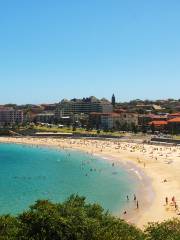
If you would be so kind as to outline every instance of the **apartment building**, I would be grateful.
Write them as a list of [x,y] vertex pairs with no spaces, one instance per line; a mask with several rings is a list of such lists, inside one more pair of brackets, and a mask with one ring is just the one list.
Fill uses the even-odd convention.
[[21,110],[16,110],[12,108],[6,108],[2,107],[1,109],[0,107],[0,126],[9,125],[11,126],[12,125],[16,123],[18,123],[18,124],[23,122],[23,111]]
[[112,129],[117,127],[117,122],[121,121],[120,120],[120,115],[116,113],[103,113],[105,114],[101,114],[101,128],[106,129]]
[[138,116],[140,116],[136,113],[133,113],[127,112],[125,113],[120,113],[120,124],[123,125],[123,124],[132,125],[132,124],[136,126],[138,126]]
[[54,116],[55,116],[53,112],[44,112],[37,114],[35,118],[35,121],[41,123],[53,123],[54,121]]
[[105,113],[106,112],[111,112],[113,111],[113,107],[111,103],[108,101],[103,100],[99,100],[94,97],[89,97],[91,98],[79,99],[74,99],[70,101],[66,100],[62,100],[59,104],[55,112],[55,117],[58,119],[62,117],[63,116],[69,116],[72,114],[78,114],[80,113],[89,114],[93,112]]
[[113,129],[111,128],[117,129],[123,126],[124,125],[130,126],[133,125],[137,126],[138,124],[138,114],[132,113],[116,113],[112,112],[106,113],[99,113],[95,112],[90,114],[89,119],[90,125],[93,127],[105,129]]

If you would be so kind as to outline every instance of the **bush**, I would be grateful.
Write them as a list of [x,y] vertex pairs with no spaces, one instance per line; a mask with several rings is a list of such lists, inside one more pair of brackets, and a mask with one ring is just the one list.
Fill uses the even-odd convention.
[[180,240],[180,220],[176,219],[172,219],[174,220],[165,221],[161,223],[150,223],[147,227],[145,231],[148,237],[147,239],[150,240]]
[[65,201],[63,203],[55,204],[45,200],[38,201],[28,210],[16,217],[9,216],[9,215],[0,217],[0,239],[3,240],[180,240],[180,221],[176,219],[160,223],[150,223],[144,232],[132,225],[125,222],[125,221],[112,216],[107,212],[105,212],[101,206],[97,204],[90,204],[86,203],[85,198],[76,195],[72,195]]
[[61,204],[54,204],[48,201],[38,201],[25,212],[16,217],[4,216],[0,217],[0,239],[12,239],[25,240],[34,239],[41,240],[39,239],[48,240],[117,240],[144,240],[144,235],[142,231],[133,226],[128,224],[124,221],[111,216],[106,212],[97,204],[87,204],[84,197],[73,195]]

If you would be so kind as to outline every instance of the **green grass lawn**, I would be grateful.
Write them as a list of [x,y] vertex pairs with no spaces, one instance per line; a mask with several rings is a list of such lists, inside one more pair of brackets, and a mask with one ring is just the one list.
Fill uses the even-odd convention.
[[177,136],[173,136],[173,139],[178,140],[180,140],[180,135],[175,135]]
[[[86,133],[91,134],[98,135],[97,132],[97,130],[92,130],[88,131],[84,129],[80,128],[76,128],[76,131],[73,132],[72,128],[65,127],[61,128],[55,127],[37,126],[34,126],[33,129],[37,131],[44,132],[52,132],[67,133],[71,133],[88,134]],[[118,136],[122,136],[126,135],[124,133],[116,132],[108,132],[100,131],[100,135]]]

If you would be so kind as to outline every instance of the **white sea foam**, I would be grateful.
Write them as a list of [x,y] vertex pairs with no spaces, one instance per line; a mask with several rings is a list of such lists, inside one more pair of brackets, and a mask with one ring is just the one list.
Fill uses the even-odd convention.
[[137,175],[140,180],[142,180],[142,177],[140,173],[136,170],[132,168],[129,170],[132,171]]

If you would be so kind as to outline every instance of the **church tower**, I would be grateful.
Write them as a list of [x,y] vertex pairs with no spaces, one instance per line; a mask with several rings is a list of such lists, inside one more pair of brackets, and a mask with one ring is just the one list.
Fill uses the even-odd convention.
[[114,108],[115,106],[116,100],[115,99],[115,95],[113,93],[112,97],[112,101],[111,102],[113,106]]

